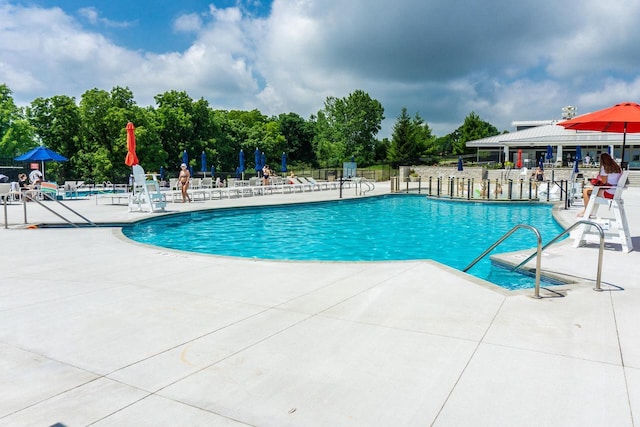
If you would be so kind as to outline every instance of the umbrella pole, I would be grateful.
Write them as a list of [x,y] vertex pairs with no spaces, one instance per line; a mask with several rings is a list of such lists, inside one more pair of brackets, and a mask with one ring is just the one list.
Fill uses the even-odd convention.
[[624,123],[623,140],[621,152],[621,169],[626,169],[626,163],[624,160],[625,148],[626,142],[627,126],[627,122]]

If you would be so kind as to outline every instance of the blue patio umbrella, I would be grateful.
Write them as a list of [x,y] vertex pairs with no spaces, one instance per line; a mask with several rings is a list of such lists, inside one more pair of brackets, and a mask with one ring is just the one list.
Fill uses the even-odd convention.
[[549,162],[552,158],[553,160],[553,150],[551,145],[547,145],[546,158]]
[[67,161],[69,159],[48,148],[43,146],[39,146],[31,150],[26,153],[14,158],[15,161],[38,161],[42,163],[41,171],[44,176],[44,166],[45,162],[50,161],[56,161],[60,162]]
[[215,166],[212,165],[211,168],[211,177],[213,178],[215,175]]
[[190,166],[189,167],[190,176],[193,177],[193,168],[194,167]]
[[245,155],[242,149],[241,148],[239,155],[239,166],[237,171],[242,174],[245,170]]
[[189,160],[187,150],[184,150],[182,156],[182,163],[183,163],[188,166],[189,164]]
[[165,179],[165,174],[164,167],[162,166],[161,165],[159,171],[160,177],[160,179],[163,180]]
[[201,172],[206,172],[207,168],[207,157],[205,151],[202,151],[201,158]]
[[463,161],[461,156],[459,156],[458,159],[457,170],[459,171],[463,171]]
[[544,168],[544,156],[540,156],[542,157],[540,158],[538,166],[539,166],[542,171]]
[[578,161],[582,160],[582,155],[581,146],[578,145],[576,148],[575,160]]
[[281,172],[287,172],[287,164],[286,153],[284,152],[282,153],[281,164]]
[[579,172],[578,163],[578,159],[576,158],[574,162],[574,169],[573,169],[575,173],[578,173]]

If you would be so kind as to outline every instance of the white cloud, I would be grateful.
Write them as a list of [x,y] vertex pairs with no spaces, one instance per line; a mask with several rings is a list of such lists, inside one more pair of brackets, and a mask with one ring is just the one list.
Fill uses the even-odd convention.
[[195,13],[190,14],[182,15],[177,18],[174,23],[173,27],[175,31],[180,32],[196,32],[200,30],[202,26],[202,20],[199,15]]
[[[384,104],[386,118],[381,136],[387,136],[402,107],[407,107],[411,115],[418,112],[439,136],[454,130],[472,110],[501,129],[511,129],[512,120],[557,118],[563,105],[577,105],[582,113],[618,102],[640,99],[640,51],[636,47],[640,32],[632,19],[640,14],[640,3],[628,0],[603,4],[596,0],[569,0],[561,6],[550,0],[516,2],[499,0],[453,2],[442,0],[401,0],[391,3],[385,0],[274,0],[270,16],[262,18],[246,15],[241,7],[221,8],[210,6],[205,13],[185,13],[173,21],[174,31],[193,34],[193,45],[181,52],[150,53],[116,45],[101,33],[88,31],[60,9],[17,6],[10,2],[0,2],[0,82],[7,82],[18,103],[27,103],[39,96],[62,94],[76,96],[93,87],[129,86],[140,104],[152,104],[154,95],[173,89],[186,91],[194,98],[206,97],[215,108],[259,109],[268,115],[294,111],[306,118],[321,108],[327,96],[343,97],[360,88]],[[82,17],[98,27],[110,24],[96,8],[84,8]]]
[[125,28],[134,24],[128,21],[114,21],[101,17],[99,11],[94,7],[86,7],[78,10],[78,14],[85,19],[92,25],[103,25],[107,27]]

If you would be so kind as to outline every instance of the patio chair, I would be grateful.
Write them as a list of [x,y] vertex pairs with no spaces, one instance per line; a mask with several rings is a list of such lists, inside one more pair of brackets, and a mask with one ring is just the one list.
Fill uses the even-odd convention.
[[0,183],[0,201],[9,203],[10,202],[14,200],[13,193],[12,195],[11,183]]
[[165,211],[166,203],[165,195],[160,192],[160,186],[155,175],[148,179],[143,168],[139,165],[132,166],[134,180],[132,192],[129,198],[128,208],[130,212],[136,210],[146,212],[152,212]]
[[[592,193],[583,215],[585,219],[595,217],[593,221],[600,224],[605,232],[605,242],[608,242],[620,244],[623,252],[627,253],[631,251],[633,247],[623,200],[622,196],[627,184],[629,172],[624,170],[616,186],[595,186]],[[587,243],[599,243],[599,234],[595,228],[591,226],[583,225],[576,230],[575,234],[574,247],[582,246]],[[614,217],[603,218],[598,215],[599,206],[608,206],[609,210],[613,209]],[[597,195],[600,189],[616,189],[613,198],[609,198]]]

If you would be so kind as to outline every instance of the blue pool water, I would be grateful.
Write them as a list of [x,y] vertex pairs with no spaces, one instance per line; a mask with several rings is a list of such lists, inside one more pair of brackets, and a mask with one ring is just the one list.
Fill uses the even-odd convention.
[[[136,241],[174,249],[204,253],[264,259],[352,261],[375,261],[432,259],[457,269],[462,269],[515,225],[524,223],[537,227],[545,243],[563,231],[552,218],[550,205],[531,203],[485,203],[445,201],[410,195],[391,195],[382,197],[304,204],[213,210],[170,216],[138,223],[123,229],[125,235]],[[468,273],[510,289],[533,287],[533,279],[492,265],[486,257]],[[494,254],[536,247],[536,239],[532,231],[520,229],[493,251]]]

